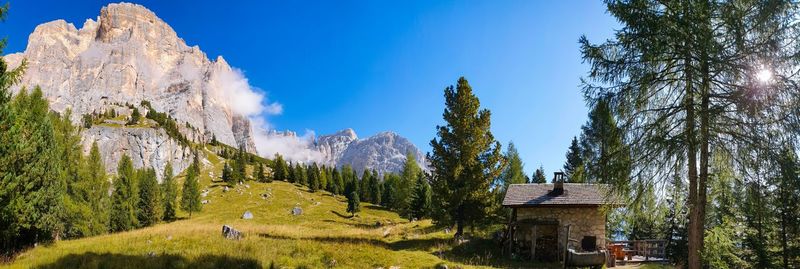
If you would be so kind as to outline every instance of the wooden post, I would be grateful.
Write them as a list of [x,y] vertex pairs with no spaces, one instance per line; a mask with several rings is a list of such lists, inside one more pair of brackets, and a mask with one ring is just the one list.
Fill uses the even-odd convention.
[[536,224],[534,224],[531,229],[531,260],[534,261],[535,261],[536,243],[537,243],[536,236],[537,238]]
[[567,267],[568,248],[570,233],[570,225],[566,225],[566,235],[563,254],[563,259],[564,267],[562,268],[566,269]]

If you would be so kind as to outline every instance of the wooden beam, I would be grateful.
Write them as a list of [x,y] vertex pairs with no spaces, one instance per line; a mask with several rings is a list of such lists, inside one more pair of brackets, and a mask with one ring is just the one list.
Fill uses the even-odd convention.
[[533,225],[531,229],[531,260],[534,261],[535,261],[536,246],[537,236],[536,225]]

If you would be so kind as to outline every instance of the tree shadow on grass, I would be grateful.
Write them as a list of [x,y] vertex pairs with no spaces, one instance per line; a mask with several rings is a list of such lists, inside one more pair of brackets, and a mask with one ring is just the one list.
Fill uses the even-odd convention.
[[172,254],[140,255],[132,255],[108,253],[99,254],[91,252],[79,254],[70,254],[59,259],[52,263],[36,267],[34,267],[39,269],[60,268],[133,268],[137,269],[150,268],[261,268],[263,267],[258,260],[226,256],[206,255],[190,260],[181,256]]
[[549,268],[553,268],[551,264],[533,264],[529,261],[511,259],[503,256],[501,246],[491,239],[479,238],[474,238],[464,243],[458,244],[449,238],[440,238],[406,239],[397,241],[389,242],[377,239],[353,237],[326,236],[316,237],[292,237],[280,235],[274,235],[266,233],[262,233],[258,235],[264,238],[288,240],[307,240],[325,243],[348,244],[366,244],[394,251],[421,251],[428,252],[446,261],[455,262],[466,264],[507,268]]
[[334,210],[331,210],[331,213],[333,213],[338,216],[342,218],[349,219],[353,218],[353,215],[348,215],[342,214]]

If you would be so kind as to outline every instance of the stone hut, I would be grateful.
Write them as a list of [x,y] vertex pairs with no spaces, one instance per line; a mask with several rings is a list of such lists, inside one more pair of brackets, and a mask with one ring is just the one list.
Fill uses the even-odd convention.
[[512,209],[512,214],[507,231],[507,246],[511,252],[517,252],[524,257],[529,257],[534,260],[550,262],[562,261],[565,250],[566,235],[569,231],[569,243],[568,247],[577,251],[592,251],[605,249],[606,233],[605,229],[607,207],[619,204],[612,201],[607,194],[608,186],[603,184],[564,183],[563,173],[556,173],[554,183],[548,184],[513,184],[509,186],[502,206]]

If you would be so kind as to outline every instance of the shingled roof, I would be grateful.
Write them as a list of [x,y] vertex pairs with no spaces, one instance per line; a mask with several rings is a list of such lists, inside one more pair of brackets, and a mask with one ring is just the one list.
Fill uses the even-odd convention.
[[554,184],[514,184],[510,185],[507,191],[502,205],[508,207],[535,207],[558,206],[589,206],[612,205],[621,205],[616,199],[610,199],[606,194],[609,187],[605,184],[563,183],[564,193],[556,196],[550,194],[554,187]]

